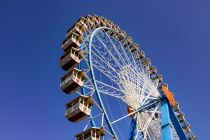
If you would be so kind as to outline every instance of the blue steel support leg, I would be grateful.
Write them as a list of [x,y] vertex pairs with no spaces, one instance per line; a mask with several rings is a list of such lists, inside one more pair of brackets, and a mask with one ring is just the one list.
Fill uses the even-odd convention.
[[171,105],[169,103],[169,111],[171,120],[174,127],[180,139],[181,140],[187,140],[187,138],[178,120],[175,114]]
[[135,140],[136,134],[136,120],[134,119],[132,119],[130,130],[130,136],[129,140]]
[[161,123],[162,131],[162,140],[173,140],[173,137],[171,125],[170,123],[171,123],[169,112],[169,108],[167,99],[165,98],[164,97],[161,101],[161,117],[162,123],[161,121],[162,125]]

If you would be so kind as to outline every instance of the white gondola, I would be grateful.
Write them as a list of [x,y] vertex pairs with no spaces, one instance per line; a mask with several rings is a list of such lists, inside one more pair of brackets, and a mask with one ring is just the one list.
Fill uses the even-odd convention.
[[177,112],[180,110],[179,103],[177,102],[176,101],[175,106],[173,106],[174,111]]
[[143,58],[141,61],[141,63],[144,69],[148,71],[149,71],[149,69],[151,66],[151,60],[148,58]]
[[155,66],[151,66],[149,69],[150,75],[156,74],[157,72],[157,68]]
[[117,31],[120,31],[120,27],[116,25],[114,25],[113,29]]
[[185,121],[184,116],[186,115],[182,113],[177,115],[177,118],[181,124],[183,122]]
[[66,104],[66,110],[65,115],[68,120],[72,122],[77,122],[85,118],[90,115],[91,111],[91,108],[93,104],[93,102],[92,98],[88,96],[80,95],[80,96]]
[[95,28],[100,27],[100,20],[97,20],[99,19],[95,16],[91,16],[90,19],[94,24],[94,26]]
[[80,133],[75,136],[77,140],[103,140],[103,138],[105,134],[105,130],[102,128],[97,127],[94,127],[90,128],[87,130]]
[[151,60],[149,58],[146,58],[142,59],[141,64],[144,66],[142,67],[149,66],[151,65]]
[[101,26],[106,27],[108,26],[107,20],[103,17],[97,16],[98,20],[99,18],[101,22]]
[[63,77],[61,78],[61,82],[60,86],[63,91],[64,92],[68,94],[71,94],[79,89],[84,86],[84,81],[86,78],[86,73],[83,71],[75,68],[73,69],[67,74]]
[[141,59],[145,58],[145,54],[144,51],[140,50],[138,50],[138,55],[137,60],[141,60]]
[[127,45],[129,46],[133,43],[133,39],[129,36],[125,39],[127,39]]
[[82,35],[88,30],[88,26],[86,24],[82,24],[78,22],[68,30],[66,34],[67,38],[69,36],[74,32],[78,34]]
[[139,49],[139,45],[135,43],[131,45],[130,44],[129,48],[132,53],[138,50]]
[[196,137],[195,136],[191,136],[187,139],[190,140],[196,140]]
[[190,125],[188,124],[184,125],[182,127],[184,131],[188,133],[189,131],[190,133]]
[[94,29],[95,28],[94,24],[95,26],[94,21],[91,20],[91,17],[93,16],[87,15],[89,16],[85,16],[84,21],[85,24],[90,25],[88,26],[90,29]]
[[120,30],[119,34],[123,37],[126,38],[127,35],[125,31],[121,30]]
[[151,78],[154,84],[159,86],[160,90],[161,89],[164,83],[162,83],[163,77],[162,79],[162,75],[156,74],[154,74]]
[[72,47],[72,48],[67,51],[60,59],[60,66],[65,70],[69,70],[76,67],[84,57],[82,51],[80,49]]
[[110,28],[114,27],[114,23],[112,21],[108,20],[107,19],[107,24],[109,28]]
[[64,40],[62,45],[61,48],[65,51],[66,51],[71,48],[74,47],[75,48],[79,48],[81,45],[82,41],[83,41],[81,36],[78,34],[74,32]]

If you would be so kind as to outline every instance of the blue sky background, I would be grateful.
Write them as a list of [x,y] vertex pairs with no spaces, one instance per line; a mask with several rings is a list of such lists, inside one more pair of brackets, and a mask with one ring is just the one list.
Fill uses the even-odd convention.
[[133,37],[134,41],[142,45],[142,49],[145,51],[147,56],[151,58],[154,65],[157,66],[159,72],[164,75],[164,79],[169,85],[170,89],[174,92],[177,101],[179,101],[188,121],[192,126],[192,130],[200,140],[206,140],[210,139],[210,133],[209,129],[210,123],[210,107],[209,103],[210,95],[209,89],[210,85],[210,7],[210,2],[207,0],[178,0],[174,1],[164,0],[106,0],[102,1],[98,0],[61,0],[57,1],[53,0],[35,0],[31,1],[27,0],[0,0],[0,62],[1,66],[0,71],[0,140],[71,140],[78,130],[75,128],[81,124],[70,124],[64,117],[64,105],[69,99],[59,88],[59,78],[65,73],[59,68],[58,59],[62,52],[60,45],[65,35],[65,31],[81,16],[93,13],[104,16],[117,24],[129,34]]

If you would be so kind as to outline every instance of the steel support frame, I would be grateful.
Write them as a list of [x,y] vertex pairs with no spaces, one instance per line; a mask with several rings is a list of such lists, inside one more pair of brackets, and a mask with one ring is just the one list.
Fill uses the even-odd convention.
[[187,136],[185,134],[184,130],[182,128],[181,124],[179,122],[178,118],[176,116],[175,112],[174,112],[172,107],[169,103],[168,101],[168,104],[169,110],[171,121],[180,139],[181,140],[188,140]]
[[163,98],[161,101],[161,117],[162,123],[161,121],[162,135],[162,140],[173,140],[173,135],[172,131],[171,122],[169,111],[169,106],[168,102],[166,98]]
[[162,140],[173,140],[172,126],[171,128],[172,124],[173,125],[176,131],[178,136],[179,136],[180,140],[188,140],[186,135],[185,134],[183,129],[182,128],[181,124],[179,122],[178,118],[176,116],[175,112],[174,112],[172,107],[166,97],[163,97],[161,101],[161,115],[162,125],[161,123],[162,129]]
[[129,140],[135,140],[136,134],[136,120],[133,118],[131,122],[130,133],[130,135]]

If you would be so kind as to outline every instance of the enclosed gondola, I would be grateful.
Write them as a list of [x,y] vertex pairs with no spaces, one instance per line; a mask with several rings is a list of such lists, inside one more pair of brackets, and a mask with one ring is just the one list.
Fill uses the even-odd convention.
[[190,125],[188,124],[184,125],[182,127],[184,131],[188,133],[190,130]]
[[131,45],[130,44],[129,48],[132,53],[138,50],[139,49],[139,45],[135,43]]
[[60,59],[60,65],[64,70],[68,70],[76,67],[84,57],[83,58],[83,54],[81,50],[77,48],[72,47],[72,48],[67,51]]
[[145,56],[145,55],[144,51],[140,50],[138,50],[138,55],[137,60],[140,60],[144,58]]
[[86,24],[82,24],[78,22],[68,30],[66,34],[67,38],[69,36],[74,32],[78,34],[82,35],[88,30],[88,26]]
[[155,66],[151,66],[149,69],[150,75],[156,74],[157,72],[157,70]]
[[67,37],[63,42],[62,46],[61,47],[65,52],[69,49],[73,47],[75,48],[79,48],[82,42],[83,41],[81,36],[78,34],[74,32],[72,32],[72,34]]
[[76,91],[82,87],[83,87],[84,83],[84,81],[86,78],[86,73],[82,70],[80,70],[76,68],[73,69],[67,74],[61,78],[61,82],[60,86],[63,91],[68,94],[71,94]]
[[103,140],[103,138],[105,134],[105,130],[102,128],[97,127],[93,127],[88,129],[87,130],[80,133],[75,136],[77,140]]
[[174,111],[177,112],[180,110],[179,103],[177,102],[176,101],[175,106],[173,106]]
[[146,68],[146,70],[149,70],[149,68],[151,65],[151,60],[149,58],[145,58],[143,59],[142,59],[141,63],[144,68]]
[[185,115],[182,113],[180,114],[178,114],[177,117],[180,123],[184,122],[185,121],[184,118]]
[[66,104],[66,110],[65,115],[68,120],[72,122],[77,122],[85,118],[90,115],[91,111],[91,108],[93,104],[93,102],[92,98],[88,96],[80,95],[80,96]]

